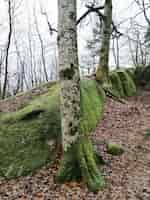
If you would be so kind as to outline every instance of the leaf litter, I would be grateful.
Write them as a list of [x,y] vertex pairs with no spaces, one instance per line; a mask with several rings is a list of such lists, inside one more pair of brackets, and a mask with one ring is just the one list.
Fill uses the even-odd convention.
[[[96,193],[90,192],[84,184],[74,182],[61,185],[55,183],[55,177],[58,167],[59,159],[51,166],[46,166],[41,169],[36,171],[33,175],[22,177],[12,180],[0,180],[0,200],[150,200],[150,140],[144,137],[145,130],[150,129],[150,93],[145,91],[140,91],[137,96],[128,98],[127,103],[123,104],[120,103],[108,98],[105,107],[105,111],[102,119],[97,126],[96,130],[92,134],[91,138],[98,153],[101,154],[106,162],[107,163],[99,168],[105,177],[106,181],[106,187]],[[119,156],[114,156],[107,153],[106,148],[107,142],[113,142],[122,146],[126,152]]]

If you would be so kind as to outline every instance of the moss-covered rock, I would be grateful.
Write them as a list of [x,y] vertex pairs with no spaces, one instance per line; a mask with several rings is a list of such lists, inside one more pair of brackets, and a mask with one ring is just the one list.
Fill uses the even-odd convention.
[[114,94],[117,94],[115,95],[121,98],[124,98],[125,96],[124,92],[123,85],[117,72],[113,71],[115,72],[111,72],[109,75],[109,77],[111,81],[112,87],[112,91],[113,89]]
[[149,140],[150,138],[150,129],[146,130],[145,130],[144,134],[144,138],[147,140]]
[[126,68],[125,70],[132,79],[133,80],[135,81],[135,70],[137,70],[133,67],[129,67],[131,68]]
[[54,151],[52,150],[48,144],[48,140],[55,140],[55,146],[60,135],[61,130],[60,125],[60,117],[58,95],[58,85],[54,85],[46,94],[39,96],[34,100],[30,102],[23,108],[15,112],[3,114],[0,118],[0,176],[3,176],[9,178],[22,175],[25,175],[44,165],[52,159],[52,156],[50,159],[50,152]]
[[124,153],[124,151],[123,147],[115,143],[109,142],[107,145],[107,153],[111,154],[112,155],[117,155],[115,156],[120,155]]
[[128,97],[132,96],[136,94],[136,86],[133,79],[131,78],[125,70],[118,70],[117,72],[119,76],[123,86],[124,92],[124,94]]
[[[14,112],[6,113],[1,113],[0,118],[0,176],[9,178],[28,174],[38,168],[44,165],[51,160],[54,159],[56,147],[60,142],[61,128],[60,118],[59,101],[59,84],[55,83],[39,95],[36,95],[25,102],[18,111]],[[103,90],[97,87],[96,81],[92,80],[82,80],[81,83],[81,133],[88,133],[94,129],[98,121],[102,114],[104,103],[105,96]],[[54,144],[51,146],[48,144]],[[22,95],[26,96],[25,94]]]

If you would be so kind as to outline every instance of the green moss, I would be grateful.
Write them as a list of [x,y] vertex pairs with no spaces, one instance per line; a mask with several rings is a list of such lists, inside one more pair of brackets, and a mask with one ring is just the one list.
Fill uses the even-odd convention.
[[146,139],[150,139],[150,129],[146,130],[145,129],[144,138]]
[[85,80],[81,82],[81,121],[80,125],[81,129],[80,128],[81,134],[78,141],[78,142],[71,146],[65,153],[61,162],[59,171],[58,172],[57,177],[57,181],[62,182],[76,180],[83,180],[88,186],[90,190],[95,191],[99,189],[100,187],[104,186],[104,180],[99,171],[96,164],[96,161],[100,161],[100,157],[96,158],[95,153],[95,152],[91,143],[89,139],[88,138],[87,134],[94,130],[97,124],[97,123],[102,115],[104,105],[105,97],[104,91],[97,84],[94,80]]
[[92,144],[88,138],[89,137],[84,136],[79,138],[78,142],[73,145],[65,154],[61,163],[61,167],[59,171],[58,172],[56,180],[62,183],[66,181],[78,180],[82,180],[85,184],[87,184],[90,190],[92,191],[96,191],[100,189],[102,187],[104,187],[105,183],[103,178],[98,169],[96,163],[95,156]]
[[[0,175],[9,178],[14,177],[20,175],[25,175],[31,172],[45,164],[50,161],[50,152],[51,150],[47,143],[48,139],[55,139],[56,142],[59,137],[61,132],[60,123],[60,117],[58,97],[58,86],[53,86],[48,93],[39,97],[35,100],[30,102],[29,104],[19,111],[8,114],[3,114],[0,118]],[[39,110],[41,112],[35,112]]]
[[92,80],[83,80],[81,83],[81,123],[80,125],[82,134],[91,132],[96,126],[98,121],[101,117],[103,112],[105,97],[105,95],[103,91],[100,87],[98,88],[96,81]]
[[[46,94],[39,95],[32,98],[32,100],[25,104],[24,107],[15,112],[1,114],[0,119],[0,176],[7,176],[7,178],[15,177],[15,176],[27,174],[44,165],[52,159],[50,155],[52,155],[51,150],[47,143],[51,139],[55,141],[56,145],[59,142],[61,133],[60,113],[59,106],[59,84],[54,84],[46,90]],[[103,107],[104,103],[104,95],[102,90],[98,89],[95,81],[86,80],[81,82],[81,133],[88,133],[96,127],[97,122],[102,114]],[[99,94],[103,94],[102,96]]]
[[107,153],[114,155],[121,155],[124,151],[124,150],[120,145],[113,143],[108,143],[107,146]]
[[113,91],[116,95],[117,96],[121,98],[125,97],[123,86],[119,76],[117,72],[111,72],[109,75],[110,81],[111,79],[112,89]]
[[132,96],[136,94],[136,88],[135,84],[133,80],[128,74],[126,71],[122,70],[118,70],[117,72],[119,76],[123,86],[124,92],[127,97]]
[[125,70],[131,78],[135,81],[135,68],[132,67],[130,68],[125,69]]

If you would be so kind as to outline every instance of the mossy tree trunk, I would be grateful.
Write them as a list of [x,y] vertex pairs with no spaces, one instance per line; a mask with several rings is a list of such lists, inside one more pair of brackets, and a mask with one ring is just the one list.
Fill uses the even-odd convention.
[[57,181],[62,182],[82,179],[92,190],[97,190],[103,183],[102,179],[97,168],[93,151],[91,142],[86,135],[81,134],[80,129],[80,80],[78,60],[77,39],[76,14],[76,0],[58,0],[59,15],[58,16],[58,39],[59,61],[60,90],[60,101],[61,119],[62,137],[62,141],[63,153],[62,160],[60,164],[60,168],[57,175]]
[[103,23],[102,37],[102,41],[100,50],[100,54],[99,63],[96,73],[96,78],[99,82],[100,80],[103,84],[103,82],[107,81],[108,77],[109,67],[109,59],[110,41],[111,34],[112,14],[112,0],[105,0],[104,16]]

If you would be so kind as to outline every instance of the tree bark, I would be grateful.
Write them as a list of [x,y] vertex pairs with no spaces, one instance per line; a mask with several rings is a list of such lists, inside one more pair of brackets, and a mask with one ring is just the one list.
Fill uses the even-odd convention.
[[92,144],[88,138],[87,134],[81,134],[80,127],[80,97],[82,93],[80,95],[80,83],[79,68],[78,59],[77,38],[76,15],[76,0],[58,0],[59,13],[58,20],[58,39],[59,61],[60,90],[60,102],[61,118],[62,140],[63,154],[62,159],[60,164],[60,168],[57,175],[57,181],[62,182],[76,180],[82,180],[88,185],[90,189],[94,191],[98,189],[103,185],[103,180],[98,171],[95,160],[95,156],[93,151]]
[[71,145],[76,141],[79,135],[80,110],[80,81],[79,70],[77,50],[77,42],[76,19],[76,0],[58,0],[59,10],[59,22],[58,27],[59,31],[58,36],[59,60],[59,68],[60,84],[61,88],[60,92],[61,102],[62,129],[63,141],[63,147],[64,151]]
[[107,80],[109,69],[109,59],[110,41],[111,34],[112,14],[112,0],[105,0],[104,13],[103,25],[102,36],[102,41],[100,50],[100,54],[99,63],[96,73],[96,78],[98,81],[105,82]]

